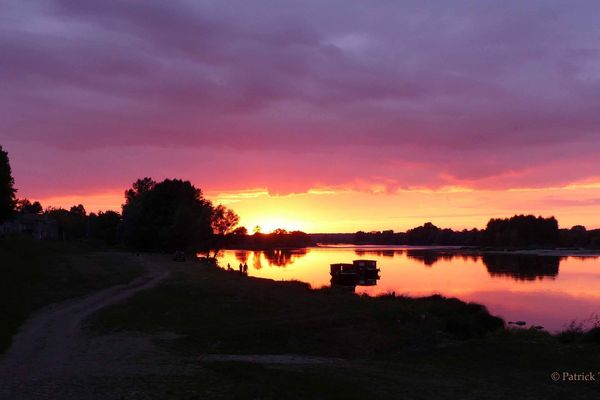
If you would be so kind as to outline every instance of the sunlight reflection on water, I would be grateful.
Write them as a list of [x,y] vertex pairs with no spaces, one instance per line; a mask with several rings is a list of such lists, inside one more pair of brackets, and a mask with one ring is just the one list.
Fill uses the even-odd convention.
[[440,294],[486,305],[493,314],[501,316],[507,321],[523,320],[532,325],[541,325],[550,330],[558,330],[574,320],[583,321],[592,317],[600,312],[600,257],[564,257],[503,254],[461,255],[424,248],[391,247],[383,246],[347,246],[283,250],[256,251],[244,250],[226,250],[220,255],[219,262],[223,268],[229,263],[234,270],[241,263],[248,263],[248,275],[276,280],[297,280],[309,283],[314,289],[330,285],[329,265],[361,258],[376,260],[380,271],[380,279],[375,286],[357,286],[354,292],[375,295],[392,292],[413,296]]

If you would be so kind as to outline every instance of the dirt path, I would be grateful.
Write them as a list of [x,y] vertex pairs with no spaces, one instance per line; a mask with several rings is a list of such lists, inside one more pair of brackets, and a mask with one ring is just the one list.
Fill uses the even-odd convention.
[[31,394],[31,386],[41,386],[40,382],[58,382],[66,377],[88,375],[94,371],[111,369],[111,365],[106,365],[106,359],[114,360],[124,357],[123,349],[130,353],[133,349],[121,340],[105,340],[101,343],[96,342],[82,334],[82,324],[86,318],[99,309],[121,302],[140,291],[154,287],[170,275],[168,270],[155,261],[144,259],[143,264],[147,270],[144,275],[127,284],[114,286],[81,298],[73,299],[44,308],[35,313],[29,321],[24,324],[14,338],[11,346],[0,361],[0,398],[55,398]]

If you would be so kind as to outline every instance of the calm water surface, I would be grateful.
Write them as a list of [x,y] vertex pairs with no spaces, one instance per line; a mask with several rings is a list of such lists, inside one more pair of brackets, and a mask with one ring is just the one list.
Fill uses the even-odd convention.
[[392,292],[413,296],[440,294],[486,305],[491,313],[502,317],[507,321],[523,320],[532,325],[541,325],[552,331],[560,330],[573,321],[590,323],[600,312],[600,257],[570,257],[507,255],[457,255],[425,248],[356,246],[310,248],[297,250],[250,251],[242,250],[226,250],[218,261],[223,268],[229,263],[235,270],[242,261],[248,263],[248,275],[277,280],[298,280],[309,283],[314,289],[330,285],[329,264],[347,262],[360,258],[376,260],[381,271],[380,278],[374,286],[356,286],[355,292],[373,295]]

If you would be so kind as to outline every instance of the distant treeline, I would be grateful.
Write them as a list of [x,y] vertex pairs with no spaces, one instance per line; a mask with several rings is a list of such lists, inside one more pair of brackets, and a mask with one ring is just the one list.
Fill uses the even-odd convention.
[[442,229],[429,222],[405,232],[395,232],[391,230],[367,232],[360,231],[353,234],[315,234],[310,236],[317,242],[330,244],[339,243],[387,245],[432,245],[465,246],[516,247],[575,247],[600,248],[600,229],[588,230],[583,226],[578,225],[568,229],[559,229],[557,220],[553,217],[548,218],[538,217],[531,215],[516,215],[510,218],[498,219],[491,219],[485,229],[453,230],[448,228]]
[[138,179],[125,193],[125,203],[122,207],[122,212],[110,211],[88,214],[82,204],[69,208],[43,208],[39,202],[32,202],[27,199],[17,199],[7,152],[0,147],[0,234],[25,233],[44,238],[75,239],[87,238],[101,240],[109,244],[118,244],[139,250],[162,251],[185,250],[192,252],[200,252],[213,257],[223,248],[267,249],[308,247],[317,243],[385,244],[394,245],[437,245],[515,247],[579,247],[600,248],[600,230],[588,230],[580,224],[569,229],[559,229],[557,220],[553,217],[546,218],[529,215],[518,215],[504,219],[491,219],[484,230],[474,229],[457,231],[450,229],[441,229],[431,223],[402,232],[387,231],[365,232],[360,231],[353,234],[308,234],[298,231],[290,232],[280,229],[268,234],[257,232],[250,236],[245,227],[238,227],[239,217],[234,211],[221,205],[214,205],[204,197],[201,190],[188,181],[170,178],[158,183],[150,178]]
[[111,245],[119,245],[140,251],[169,251],[182,250],[194,253],[202,253],[209,257],[215,257],[221,249],[234,247],[254,249],[299,248],[316,244],[307,234],[299,231],[290,232],[280,229],[268,234],[257,232],[249,236],[245,227],[238,227],[239,217],[234,211],[221,205],[214,205],[202,195],[202,191],[187,181],[170,178],[158,183],[150,178],[138,179],[125,193],[125,201],[121,213],[114,211],[87,213],[83,205],[72,206],[68,209],[51,207],[44,209],[39,202],[26,199],[16,199],[10,178],[10,195],[6,195],[5,215],[0,221],[1,234],[26,234],[46,239],[78,240],[83,239],[99,240]]
[[202,191],[190,182],[178,179],[166,179],[159,183],[148,177],[136,180],[125,192],[125,200],[121,212],[111,211],[87,213],[83,205],[76,205],[69,208],[44,208],[40,202],[17,198],[8,154],[0,145],[0,235],[28,235],[43,239],[54,239],[71,240],[86,239],[99,240],[111,245],[119,245],[140,251],[169,251],[182,250],[195,253],[202,253],[209,257],[215,257],[221,249],[235,247],[255,249],[294,248],[307,247],[316,244],[311,237],[300,231],[288,232],[282,229],[266,234],[258,230],[250,236],[245,227],[238,227],[239,217],[234,211],[222,205],[215,205],[203,196]]
[[[195,188],[187,181],[167,180],[160,183],[150,182],[152,189],[144,195],[131,188],[122,214],[114,211],[87,213],[82,204],[68,208],[44,208],[37,202],[32,203],[26,199],[16,201],[15,216],[38,216],[55,224],[57,238],[69,240],[85,238],[99,240],[111,245],[120,244],[138,250],[164,250],[171,251],[176,249],[195,250],[214,256],[215,252],[225,248],[256,249],[299,248],[313,246],[319,243],[327,244],[420,245],[499,247],[511,248],[522,247],[561,247],[600,248],[600,229],[588,230],[580,224],[569,229],[559,229],[555,217],[546,218],[529,215],[519,215],[503,219],[491,219],[485,229],[457,230],[439,228],[430,222],[402,233],[390,230],[366,232],[327,234],[309,234],[299,231],[289,232],[283,229],[278,229],[271,233],[248,233],[245,227],[237,227],[238,216],[232,211],[222,206],[215,207],[206,200],[195,199]],[[176,186],[194,201],[189,202],[178,197]]]
[[51,229],[55,232],[44,236],[52,238],[66,240],[88,239],[99,240],[111,245],[120,244],[133,249],[154,251],[159,250],[173,251],[179,249],[202,252],[210,256],[225,248],[265,249],[284,248],[299,248],[312,246],[317,243],[306,233],[299,231],[289,232],[283,229],[277,229],[271,233],[256,232],[249,236],[245,227],[236,227],[239,217],[231,210],[220,205],[215,207],[207,200],[202,198],[201,192],[186,181],[168,180],[158,183],[147,178],[137,181],[126,193],[126,200],[122,214],[115,211],[87,213],[83,205],[74,206],[68,209],[51,207],[44,209],[40,203],[22,199],[16,201],[13,216],[17,223],[43,224],[46,229]]
[[277,229],[270,233],[266,233],[256,232],[252,235],[248,235],[244,227],[236,234],[231,234],[228,238],[226,247],[230,248],[245,249],[270,249],[277,248],[281,249],[290,248],[300,248],[314,246],[316,243],[312,236],[301,231],[293,231],[289,232],[284,229]]
[[38,201],[32,203],[27,199],[17,199],[15,203],[15,207],[12,216],[15,223],[41,228],[45,230],[47,237],[68,240],[87,238],[98,239],[110,244],[117,244],[118,228],[122,219],[118,212],[112,211],[93,213],[87,213],[83,205],[77,205],[68,209],[51,207],[44,209]]

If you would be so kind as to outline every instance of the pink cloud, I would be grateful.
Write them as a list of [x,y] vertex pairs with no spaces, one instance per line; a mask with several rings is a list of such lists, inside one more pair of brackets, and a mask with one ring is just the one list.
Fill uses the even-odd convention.
[[34,197],[124,187],[140,175],[185,177],[212,191],[265,187],[273,193],[301,192],[317,186],[368,189],[379,186],[390,192],[409,187],[437,188],[452,185],[491,189],[564,185],[600,175],[600,165],[594,160],[600,147],[600,114],[596,111],[600,93],[599,52],[594,38],[600,33],[594,16],[600,11],[594,1],[577,8],[550,1],[538,5],[513,2],[487,4],[402,2],[368,5],[363,2],[292,2],[285,9],[276,1],[249,6],[247,2],[207,3],[189,1],[130,3],[56,0],[45,4],[3,4],[0,26],[0,74],[0,141],[12,154],[19,188]]

